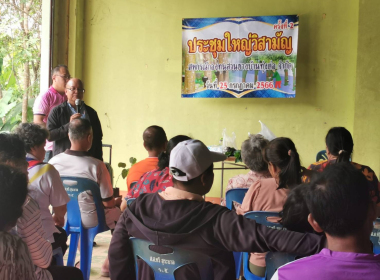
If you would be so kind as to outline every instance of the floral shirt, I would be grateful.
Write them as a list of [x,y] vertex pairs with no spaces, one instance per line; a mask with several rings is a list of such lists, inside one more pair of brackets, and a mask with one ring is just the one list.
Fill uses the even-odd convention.
[[[379,194],[380,190],[380,184],[377,177],[375,173],[370,167],[353,162],[350,163],[352,164],[363,173],[370,184],[370,193],[373,201],[378,205],[380,205],[380,198]],[[327,166],[336,162],[336,158],[332,160],[326,160],[320,161],[310,165],[308,169],[318,172],[322,172]],[[308,178],[303,177],[302,180],[305,182],[309,182]]]
[[[252,184],[258,180],[266,178],[270,178],[272,176],[268,173],[264,174],[255,172],[251,170],[246,174],[242,174],[235,176],[230,179],[226,188],[226,192],[229,190],[236,188],[246,188],[248,189]],[[221,202],[221,206],[226,206],[226,201],[224,197]],[[240,204],[236,203],[235,208]]]
[[140,194],[145,193],[152,193],[164,191],[168,187],[172,187],[173,185],[172,181],[172,177],[169,172],[169,168],[167,167],[162,170],[157,169],[149,171],[142,175],[138,182],[132,186],[125,199],[133,198],[137,198]]

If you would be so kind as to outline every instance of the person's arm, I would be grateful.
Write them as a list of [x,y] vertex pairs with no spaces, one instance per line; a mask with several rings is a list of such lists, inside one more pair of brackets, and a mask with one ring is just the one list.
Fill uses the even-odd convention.
[[54,211],[53,218],[55,225],[63,227],[65,222],[65,215],[67,211],[67,204],[70,200],[70,199],[65,189],[61,180],[59,172],[55,169],[53,165],[48,164],[49,168],[48,172],[46,172],[43,176],[47,178],[43,185],[40,186],[45,193],[49,193],[49,202],[52,207]]
[[101,124],[96,111],[92,108],[86,105],[86,110],[90,118],[91,122],[94,132],[94,136],[92,148],[89,151],[92,156],[102,161],[104,161],[103,160],[102,140],[103,136]]
[[41,214],[37,203],[31,197],[27,197],[27,201],[23,207],[23,212],[22,216],[18,220],[16,226],[16,231],[17,233],[27,245],[32,259],[34,264],[35,265],[42,268],[46,268],[50,266],[52,258],[52,247],[50,242],[49,242],[43,237],[44,233],[41,220]]
[[45,116],[46,115],[36,115],[36,113],[33,117],[33,121],[34,123],[39,125],[45,128],[46,128],[46,123],[43,122],[43,120]]
[[275,252],[285,252],[299,256],[305,256],[317,253],[325,247],[325,237],[314,234],[293,232],[292,231],[271,229],[254,221],[239,215],[232,211],[227,210],[216,216],[213,226],[214,238],[229,251],[242,252],[256,252],[258,253],[270,251]]
[[54,212],[53,216],[53,220],[54,220],[56,226],[63,227],[65,222],[65,215],[67,211],[67,206],[65,203],[64,205],[56,207],[53,207]]
[[109,261],[109,266],[110,276],[111,280],[132,280],[136,279],[134,261],[133,253],[132,248],[129,241],[129,234],[126,227],[126,221],[128,217],[127,211],[124,211],[117,224],[115,230],[113,234],[108,253]]
[[102,162],[98,165],[97,172],[97,183],[99,184],[102,200],[102,202],[105,208],[111,208],[115,207],[115,200],[113,196],[113,189],[112,187],[110,175],[104,163]]
[[68,130],[69,124],[73,119],[80,118],[81,114],[80,113],[72,114],[67,123],[62,123],[61,118],[60,109],[62,108],[58,107],[55,107],[50,113],[48,117],[47,124],[47,128],[49,131],[50,135],[48,140],[50,141],[54,141],[62,139],[68,137]]

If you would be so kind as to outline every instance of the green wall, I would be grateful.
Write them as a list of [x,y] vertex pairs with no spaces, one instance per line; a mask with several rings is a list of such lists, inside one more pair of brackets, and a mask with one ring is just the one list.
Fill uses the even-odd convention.
[[376,79],[380,76],[380,67],[379,52],[380,38],[375,28],[380,25],[379,9],[378,8],[379,2],[376,0],[360,0],[358,47],[356,81],[354,131],[354,158],[357,162],[370,165],[375,171],[378,177],[380,172],[380,112],[379,114],[380,106],[379,86]]
[[[371,122],[366,115],[366,106],[376,110],[362,95],[366,95],[366,88],[357,89],[361,81],[356,75],[367,62],[358,59],[358,54],[371,61],[374,57],[367,57],[368,46],[358,43],[358,29],[364,28],[369,22],[362,23],[362,12],[359,20],[359,5],[366,5],[365,1],[330,0],[308,1],[303,0],[245,1],[217,1],[141,0],[137,1],[115,0],[93,0],[84,2],[83,14],[70,12],[70,17],[80,17],[76,21],[76,29],[83,33],[83,53],[72,55],[79,48],[71,41],[69,47],[69,66],[75,66],[79,58],[83,64],[82,71],[77,72],[84,81],[86,89],[85,101],[96,109],[103,125],[104,143],[113,144],[113,165],[116,177],[119,173],[118,162],[133,156],[140,160],[146,157],[142,142],[142,132],[147,126],[155,124],[164,127],[169,138],[179,134],[185,134],[200,139],[208,145],[217,144],[223,128],[236,133],[238,145],[246,138],[248,132],[254,133],[260,130],[258,120],[262,120],[277,136],[292,137],[300,154],[303,165],[307,166],[315,160],[316,153],[325,147],[324,138],[328,129],[333,126],[344,126],[352,132],[364,133],[366,126],[362,123]],[[300,14],[297,72],[297,94],[295,99],[181,99],[181,18],[275,15],[280,14]],[[380,171],[379,158],[366,149],[360,149],[360,159],[368,165],[373,165],[376,172]],[[377,141],[355,136],[357,142],[355,152],[359,153],[359,144],[367,147],[367,141],[379,149]],[[215,184],[209,196],[219,196],[220,184],[220,171],[215,171]],[[225,179],[239,172],[226,171]],[[83,18],[83,31],[77,24]],[[370,91],[375,96],[374,82]],[[119,179],[118,187],[123,187],[124,183]],[[362,73],[362,78],[374,80]],[[369,39],[370,34],[368,30],[364,39]],[[367,156],[373,157],[367,161]]]

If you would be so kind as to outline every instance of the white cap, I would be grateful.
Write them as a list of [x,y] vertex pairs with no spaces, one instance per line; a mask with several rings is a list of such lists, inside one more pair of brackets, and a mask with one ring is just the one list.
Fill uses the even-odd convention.
[[[226,157],[223,153],[211,152],[201,141],[192,139],[181,142],[171,151],[170,156],[170,161],[169,165],[170,171],[172,175],[176,180],[181,181],[188,181],[199,176],[205,172],[209,168],[213,162],[225,161]],[[180,174],[179,170],[186,174]]]

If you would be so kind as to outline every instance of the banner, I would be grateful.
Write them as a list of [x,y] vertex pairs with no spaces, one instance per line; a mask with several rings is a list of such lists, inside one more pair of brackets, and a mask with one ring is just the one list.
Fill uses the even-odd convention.
[[294,98],[296,91],[296,68],[298,33],[298,15],[293,15],[281,16],[246,17],[236,18],[211,18],[183,19],[182,24],[182,98]]

